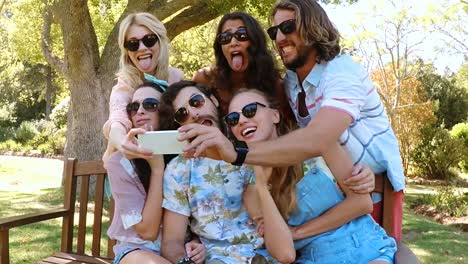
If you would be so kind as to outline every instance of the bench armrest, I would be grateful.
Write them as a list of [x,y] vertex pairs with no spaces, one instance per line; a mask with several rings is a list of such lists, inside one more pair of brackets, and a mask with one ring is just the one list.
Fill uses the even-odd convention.
[[41,212],[9,217],[0,219],[0,231],[4,231],[16,227],[25,225],[42,221],[56,218],[65,216],[69,214],[69,210],[64,208],[59,208],[57,209],[49,210]]

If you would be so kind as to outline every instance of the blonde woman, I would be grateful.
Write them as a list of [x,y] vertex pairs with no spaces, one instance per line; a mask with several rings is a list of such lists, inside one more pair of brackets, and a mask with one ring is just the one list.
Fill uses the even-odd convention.
[[111,153],[119,149],[127,159],[139,158],[150,159],[152,155],[151,152],[140,148],[127,138],[127,133],[132,125],[126,112],[126,105],[130,102],[134,92],[134,88],[143,83],[145,79],[167,86],[167,83],[171,84],[184,78],[181,70],[169,66],[169,52],[170,46],[165,27],[157,18],[150,14],[141,12],[130,14],[121,22],[119,31],[118,42],[121,51],[120,62],[120,68],[117,74],[117,84],[113,87],[110,98],[109,109],[109,119],[104,125],[103,130],[104,134],[109,141],[107,149],[102,160],[106,162]]

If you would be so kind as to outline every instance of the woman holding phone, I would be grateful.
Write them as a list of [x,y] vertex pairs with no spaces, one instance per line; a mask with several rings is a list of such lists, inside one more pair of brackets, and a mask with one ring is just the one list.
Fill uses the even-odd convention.
[[[127,160],[120,151],[112,153],[108,161],[107,167],[112,193],[115,203],[115,213],[108,231],[108,236],[118,241],[114,248],[115,264],[134,263],[154,263],[169,264],[169,262],[160,256],[160,229],[162,213],[162,180],[165,166],[162,155],[156,155],[147,160],[143,159]],[[136,145],[135,135],[143,133],[148,130],[159,130],[159,106],[160,98],[164,88],[154,83],[142,83],[136,90],[130,103],[125,107],[133,127],[127,135],[127,140]],[[196,263],[203,263],[205,252],[204,246],[199,243],[193,241],[186,244],[187,255]]]

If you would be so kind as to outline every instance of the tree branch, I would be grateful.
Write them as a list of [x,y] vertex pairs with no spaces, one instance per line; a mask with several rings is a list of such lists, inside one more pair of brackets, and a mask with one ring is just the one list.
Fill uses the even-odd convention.
[[171,40],[181,33],[191,28],[205,23],[215,18],[220,14],[216,11],[210,8],[205,2],[201,1],[196,4],[186,9],[173,18],[165,24],[168,34],[169,39]]
[[46,1],[43,2],[46,4],[43,11],[43,27],[41,37],[41,48],[44,56],[48,63],[52,66],[63,75],[66,75],[66,64],[57,56],[52,52],[51,47],[51,43],[50,32],[52,20],[52,13],[50,9],[51,7],[47,5]]
[[[149,9],[148,11],[156,15],[159,20],[164,20],[168,17],[176,13],[176,12],[185,8],[193,5],[201,1],[193,0],[174,0],[170,1],[156,0],[150,4]],[[165,4],[161,3],[165,1]]]
[[0,14],[2,12],[3,8],[6,3],[6,0],[3,0],[0,6]]

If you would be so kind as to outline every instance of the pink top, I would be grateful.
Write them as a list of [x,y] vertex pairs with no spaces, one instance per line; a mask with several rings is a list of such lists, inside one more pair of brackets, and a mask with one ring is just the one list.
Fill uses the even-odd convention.
[[160,251],[160,232],[157,240],[153,241],[146,240],[140,237],[133,226],[142,221],[142,214],[147,194],[140,180],[134,170],[132,165],[128,159],[124,158],[121,152],[113,152],[110,156],[107,162],[107,170],[109,177],[112,195],[115,202],[115,207],[113,219],[107,233],[109,237],[118,241],[114,248],[115,255],[128,248],[140,247],[144,247],[158,251]]
[[[131,87],[130,84],[120,77],[117,79],[117,83],[112,89],[109,101],[109,118],[106,122],[103,127],[103,132],[105,137],[109,139],[110,128],[114,122],[118,122],[122,124],[128,131],[132,126],[132,124],[128,117],[126,110],[126,106],[132,99],[134,91],[134,87]],[[183,72],[177,68],[169,67],[169,74],[168,83],[171,84],[178,81],[182,80],[184,76]],[[111,154],[116,151],[116,148],[109,142],[106,150],[103,156],[103,160],[105,165]]]

